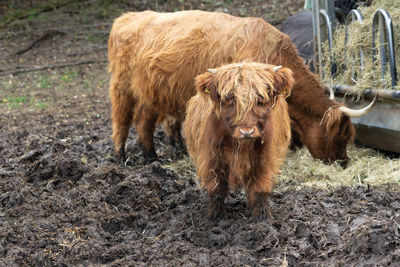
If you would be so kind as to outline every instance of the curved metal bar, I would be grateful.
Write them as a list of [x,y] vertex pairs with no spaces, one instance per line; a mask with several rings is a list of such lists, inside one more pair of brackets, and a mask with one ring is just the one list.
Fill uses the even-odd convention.
[[[332,48],[333,44],[332,37],[332,26],[331,21],[328,14],[327,13],[324,9],[320,9],[319,14],[320,12],[320,17],[324,18],[325,20],[326,30],[328,42],[328,44],[330,51],[329,50],[331,65],[331,75],[333,76],[336,72],[336,65],[333,61]],[[321,47],[320,48],[322,51]]]
[[[372,26],[372,58],[373,66],[374,68],[375,59],[377,52],[375,41],[377,29],[377,26],[379,26],[380,36],[380,47],[381,69],[381,77],[383,78],[387,62],[386,61],[386,51],[384,43],[387,41],[389,53],[391,79],[392,89],[396,85],[397,81],[397,74],[396,69],[395,54],[393,36],[393,27],[391,18],[388,12],[382,9],[378,9],[373,15]],[[385,36],[384,27],[386,30],[386,34]]]
[[325,20],[327,34],[328,40],[328,44],[330,49],[332,49],[332,42],[333,44],[332,37],[332,28],[330,19],[327,13],[324,9],[320,9],[320,14]]
[[357,10],[356,9],[352,9],[347,15],[345,22],[345,44],[347,44],[348,40],[348,28],[349,22],[351,22],[355,21],[355,18],[361,25],[363,22],[363,17],[361,13]]
[[[357,20],[361,25],[363,22],[363,17],[361,13],[357,10],[356,9],[352,9],[348,14],[345,21],[345,48],[348,42],[348,27],[349,23],[354,21]],[[363,72],[364,68],[364,55],[362,47],[359,48],[360,60],[360,71]],[[355,74],[353,74],[353,78],[355,78]]]
[[[374,98],[377,94],[379,98],[393,100],[397,102],[400,102],[400,90],[376,89],[367,89],[362,93],[365,98]],[[350,86],[338,84],[334,84],[332,88],[335,94],[348,95],[346,94],[353,95],[354,95],[354,89]],[[329,87],[325,90],[330,93],[329,88]]]

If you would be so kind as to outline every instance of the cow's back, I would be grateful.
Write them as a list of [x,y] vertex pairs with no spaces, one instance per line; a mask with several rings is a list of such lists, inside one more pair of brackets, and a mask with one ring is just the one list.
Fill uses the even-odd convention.
[[129,70],[124,72],[125,77],[135,97],[159,113],[168,112],[175,115],[184,111],[186,103],[195,93],[194,84],[194,77],[210,68],[216,67],[226,64],[245,60],[261,62],[270,62],[269,57],[276,57],[276,47],[282,33],[261,19],[253,18],[240,18],[221,13],[214,13],[199,11],[187,11],[171,13],[158,13],[150,11],[127,13],[116,20],[110,36],[109,47],[110,70],[115,76],[125,71],[116,66],[124,66]]

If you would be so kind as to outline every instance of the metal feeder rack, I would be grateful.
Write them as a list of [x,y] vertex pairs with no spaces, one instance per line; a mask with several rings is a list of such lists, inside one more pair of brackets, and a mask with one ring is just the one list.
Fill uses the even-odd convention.
[[[395,49],[393,27],[390,15],[386,10],[378,9],[373,16],[371,26],[372,42],[371,46],[372,50],[372,61],[374,64],[377,53],[376,39],[379,34],[379,44],[381,64],[380,68],[381,76],[384,77],[389,63],[392,90],[375,88],[368,89],[363,92],[363,100],[356,102],[346,103],[346,105],[356,109],[365,106],[377,94],[379,99],[369,113],[358,118],[351,118],[356,130],[356,141],[360,143],[371,147],[393,152],[400,153],[400,90],[395,89],[397,82],[397,72],[395,58]],[[321,69],[323,54],[328,53],[331,60],[331,75],[334,76],[336,72],[336,66],[332,53],[332,38],[335,27],[335,12],[334,1],[326,0],[312,0],[314,46],[315,66],[316,71],[323,80],[325,75]],[[366,23],[359,11],[353,9],[348,14],[345,21],[345,43],[348,39],[347,27],[351,22],[356,21],[362,23]],[[352,94],[351,87],[347,85],[337,84],[332,86],[336,95],[344,96]],[[364,53],[360,48],[360,71],[363,71],[364,63]],[[327,40],[330,51],[323,51],[322,43]]]

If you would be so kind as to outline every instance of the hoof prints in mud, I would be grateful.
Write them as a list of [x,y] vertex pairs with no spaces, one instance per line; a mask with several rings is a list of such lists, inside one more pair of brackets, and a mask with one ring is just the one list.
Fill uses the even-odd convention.
[[313,189],[306,189],[280,191],[279,184],[271,198],[273,221],[256,222],[250,217],[243,192],[231,193],[227,199],[227,218],[214,222],[206,220],[208,197],[192,178],[180,176],[162,165],[177,157],[182,152],[161,144],[166,141],[161,132],[157,132],[159,152],[163,154],[162,162],[157,161],[146,165],[134,164],[127,166],[114,162],[108,155],[112,153],[108,130],[101,132],[97,131],[96,138],[90,135],[94,130],[90,128],[74,131],[75,135],[67,137],[54,133],[54,138],[40,138],[34,133],[24,133],[25,146],[18,146],[18,135],[11,135],[5,148],[5,157],[11,159],[1,165],[2,174],[0,197],[0,261],[2,265],[87,265],[96,264],[128,265],[218,265],[227,266],[250,265],[280,266],[286,262],[291,265],[362,265],[366,264],[393,265],[400,260],[400,198],[397,193],[375,188],[338,188],[329,192]]
[[[400,260],[400,245],[399,228],[400,198],[398,193],[383,189],[341,188],[328,192],[311,189],[287,190],[277,185],[271,199],[273,222],[253,222],[246,206],[246,196],[242,193],[232,193],[226,200],[227,217],[217,222],[210,222],[206,219],[208,198],[193,179],[162,167],[185,157],[185,152],[170,145],[159,129],[156,133],[155,145],[160,161],[145,165],[135,132],[131,129],[126,146],[127,159],[123,164],[114,162],[111,137],[110,106],[108,92],[109,75],[105,63],[91,64],[4,76],[0,78],[1,103],[0,130],[0,266],[165,266],[334,266],[397,265]],[[17,19],[6,25],[2,35],[1,60],[3,70],[29,69],[37,63],[44,66],[60,62],[75,62],[94,59],[105,60],[109,25],[120,12],[149,9],[163,11],[192,8],[227,12],[235,15],[272,18],[278,22],[304,5],[304,1],[259,1],[175,1],[62,1],[67,3],[23,19]],[[58,34],[40,42],[21,55],[15,57],[11,54],[41,35],[41,29],[48,29],[48,24],[55,28],[67,26],[68,34]],[[4,7],[20,6],[26,11],[35,9],[40,1],[31,1],[31,6],[22,1],[5,1]]]

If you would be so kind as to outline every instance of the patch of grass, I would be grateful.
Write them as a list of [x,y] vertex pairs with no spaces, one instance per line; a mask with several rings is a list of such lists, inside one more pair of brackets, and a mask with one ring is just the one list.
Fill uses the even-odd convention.
[[14,84],[13,80],[9,79],[11,80],[1,82],[0,87],[6,90],[7,91],[13,90],[14,88]]
[[99,35],[100,34],[88,34],[87,36],[87,40],[92,43],[96,43],[96,44],[104,40],[105,39],[104,37]]
[[70,68],[66,68],[65,72],[64,73],[61,77],[61,80],[66,83],[70,83],[73,79],[74,78],[77,76],[77,73],[72,71],[71,70]]
[[30,97],[23,95],[25,96],[11,96],[1,99],[0,103],[6,106],[10,109],[12,109],[26,107],[33,109],[39,108],[40,109],[48,108],[51,103],[52,99],[41,100]]
[[47,76],[41,75],[40,76],[40,87],[44,89],[47,88],[49,88],[50,84],[49,79]]
[[41,14],[38,16],[37,15],[37,19],[38,21],[43,23],[44,22],[48,21],[49,18],[48,17],[46,14],[43,13]]
[[89,19],[90,19],[86,9],[81,9],[80,11],[80,15],[79,17],[82,24],[84,24],[88,23]]
[[90,88],[89,87],[89,82],[86,80],[84,80],[83,83],[83,87],[86,89]]
[[36,104],[36,107],[40,109],[44,109],[48,107],[48,103],[38,101]]
[[28,9],[20,10],[16,10],[4,16],[0,21],[0,29],[10,23],[14,21],[22,20],[23,19],[28,18],[28,20],[32,20],[34,18],[40,13],[48,11],[54,8],[57,8],[66,5],[70,4],[71,0],[62,0],[58,1],[43,1],[45,2],[39,4],[32,8]]
[[38,14],[38,12],[34,10],[33,12],[28,15],[27,20],[30,21],[34,20],[35,18]]
[[11,96],[7,98],[4,98],[2,102],[5,104],[7,104],[10,108],[17,107],[21,107],[21,106],[29,101],[29,98],[26,96]]

